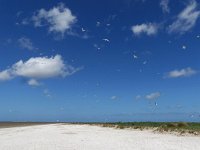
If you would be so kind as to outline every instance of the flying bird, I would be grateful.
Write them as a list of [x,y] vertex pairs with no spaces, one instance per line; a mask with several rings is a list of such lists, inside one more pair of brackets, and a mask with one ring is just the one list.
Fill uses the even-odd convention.
[[102,49],[96,44],[94,44],[94,47],[98,50]]
[[81,28],[81,31],[83,32],[87,31],[83,28]]
[[105,38],[106,39],[101,39],[106,42],[110,42],[110,40]]
[[96,26],[99,27],[101,23],[100,22],[96,22]]
[[138,56],[134,54],[133,53],[133,57],[134,59],[138,59]]
[[144,65],[147,64],[147,61],[144,61],[143,63]]
[[188,48],[184,45],[182,47],[182,49],[186,50],[184,49]]

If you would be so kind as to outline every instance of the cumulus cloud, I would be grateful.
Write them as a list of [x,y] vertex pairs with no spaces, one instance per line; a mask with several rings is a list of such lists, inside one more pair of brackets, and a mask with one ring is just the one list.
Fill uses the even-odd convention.
[[76,23],[77,19],[76,16],[74,16],[69,8],[65,7],[66,6],[62,3],[61,2],[58,6],[51,8],[53,9],[47,10],[43,9],[43,8],[36,12],[34,16],[33,15],[32,19],[33,20],[35,27],[49,26],[48,27],[49,32],[59,33],[63,36],[66,31],[71,29],[73,24]]
[[18,39],[18,42],[21,48],[29,50],[33,50],[36,49],[33,45],[33,44],[30,39],[25,37],[22,37]]
[[12,75],[10,74],[9,70],[5,70],[1,72],[0,73],[0,81],[4,81],[12,79]]
[[146,99],[150,100],[154,100],[158,99],[161,95],[160,92],[153,92],[155,93],[151,93],[145,96]]
[[197,7],[197,2],[194,0],[193,0],[177,17],[177,19],[170,25],[168,29],[169,33],[172,33],[173,32],[182,34],[188,31],[194,27],[200,15],[200,11]]
[[184,77],[188,77],[196,74],[198,72],[192,69],[193,68],[187,67],[189,68],[185,68],[180,70],[174,70],[167,73],[164,77],[167,78],[173,78]]
[[[66,67],[60,55],[56,55],[55,57],[49,57],[51,58],[45,57],[39,57],[31,58],[27,61],[23,62],[22,60],[18,61],[17,63],[12,66],[12,73],[13,71],[15,75],[31,78],[48,78],[58,76],[66,76],[68,72],[69,73],[73,72],[73,68],[67,72],[66,72]],[[67,68],[68,69],[72,68],[71,67],[72,66],[67,66],[70,68]]]
[[169,13],[170,11],[169,4],[169,0],[161,0],[160,5],[162,9],[163,12],[165,13]]
[[150,23],[146,24],[142,24],[133,26],[132,27],[131,29],[134,34],[138,36],[142,34],[145,34],[150,36],[151,35],[155,35],[158,31],[158,25]]
[[8,80],[18,76],[21,77],[27,78],[33,80],[29,80],[28,84],[30,85],[37,84],[37,80],[35,79],[43,79],[61,76],[62,77],[70,76],[71,75],[82,69],[83,68],[76,68],[70,65],[64,63],[63,59],[62,59],[61,55],[56,55],[53,57],[33,57],[26,61],[23,61],[21,60],[14,64],[9,68],[5,70],[0,72],[0,80]]

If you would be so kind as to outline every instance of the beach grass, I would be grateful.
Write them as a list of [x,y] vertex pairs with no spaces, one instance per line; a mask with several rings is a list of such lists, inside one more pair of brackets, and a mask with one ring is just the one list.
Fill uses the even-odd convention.
[[176,132],[182,134],[187,134],[187,133],[196,135],[200,135],[200,123],[195,123],[189,122],[191,123],[185,122],[118,122],[114,123],[106,123],[100,124],[104,127],[114,127],[118,129],[124,129],[129,128],[142,130],[147,129],[153,129],[154,131],[163,132]]

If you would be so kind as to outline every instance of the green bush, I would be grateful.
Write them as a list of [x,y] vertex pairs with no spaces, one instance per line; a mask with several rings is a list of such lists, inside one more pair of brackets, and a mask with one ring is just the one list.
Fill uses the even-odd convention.
[[185,122],[181,122],[176,125],[180,128],[188,127],[188,124]]
[[168,122],[167,127],[172,128],[176,128],[177,126],[177,124],[175,123],[169,123]]

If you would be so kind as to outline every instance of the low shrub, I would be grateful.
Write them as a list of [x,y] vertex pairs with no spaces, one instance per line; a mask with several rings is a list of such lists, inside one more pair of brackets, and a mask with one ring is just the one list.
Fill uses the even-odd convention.
[[185,122],[181,122],[177,124],[177,127],[181,128],[188,127],[188,124]]
[[176,128],[177,126],[177,124],[175,123],[169,123],[168,122],[167,127],[172,128]]

